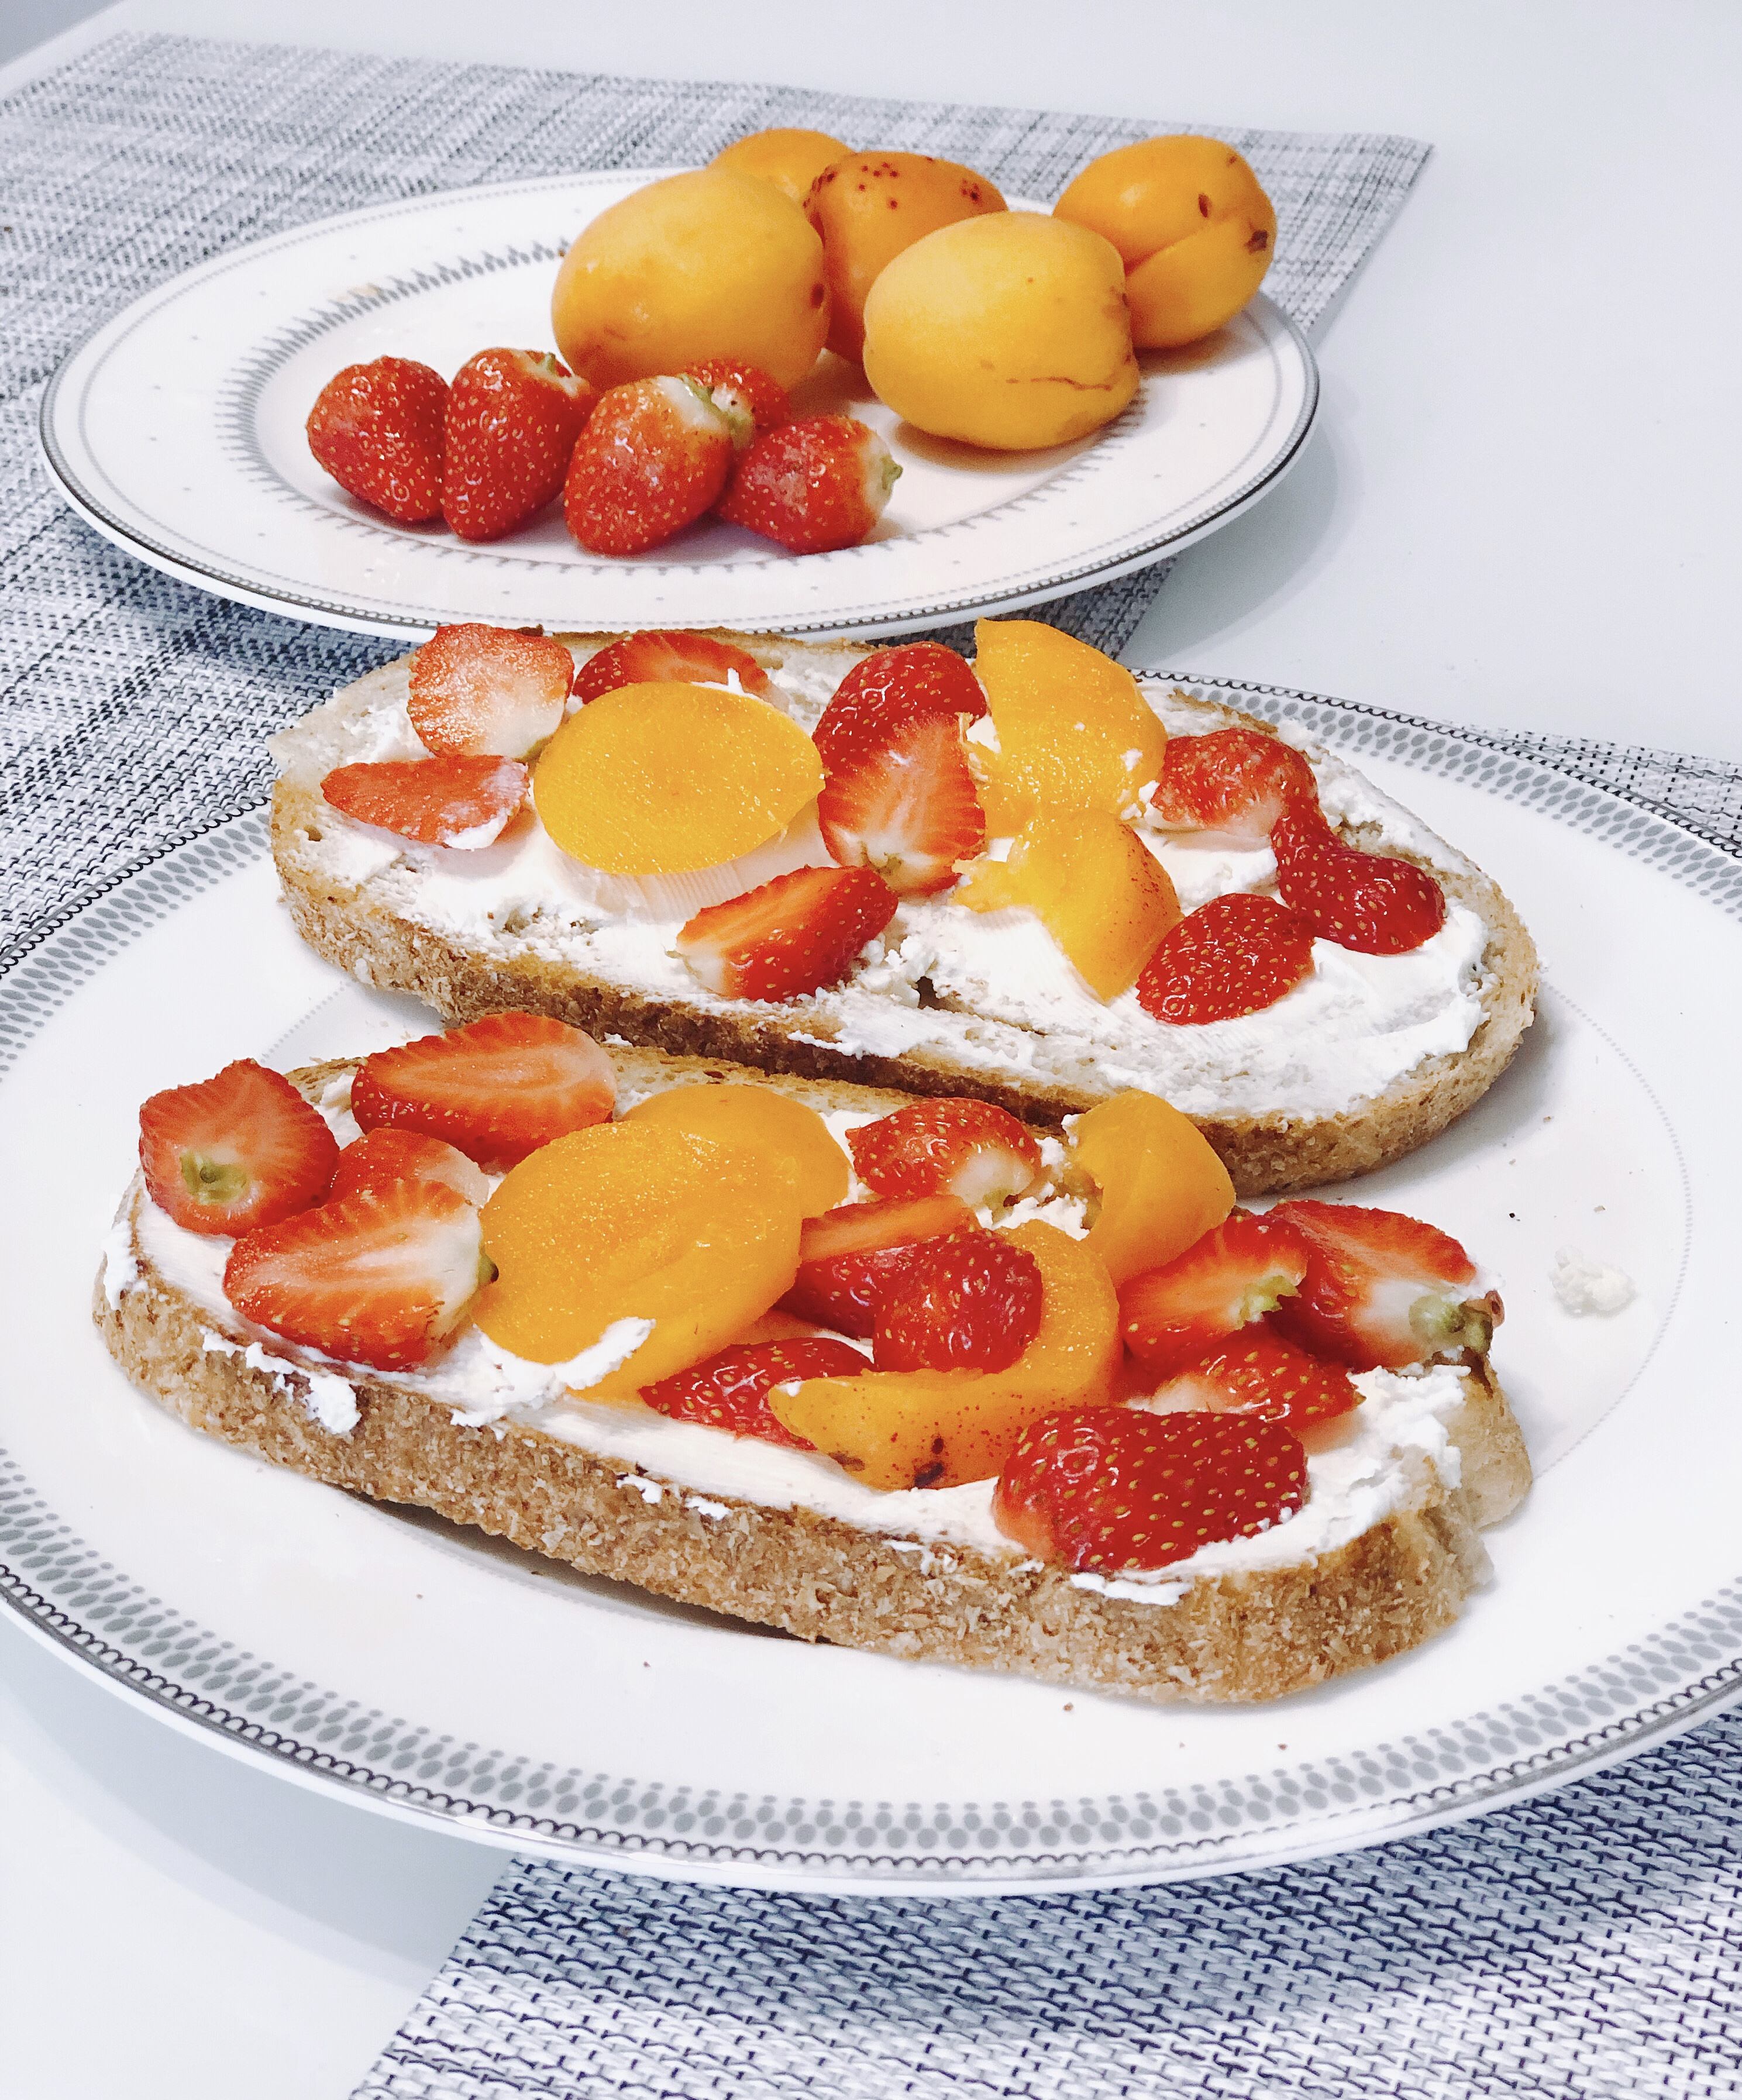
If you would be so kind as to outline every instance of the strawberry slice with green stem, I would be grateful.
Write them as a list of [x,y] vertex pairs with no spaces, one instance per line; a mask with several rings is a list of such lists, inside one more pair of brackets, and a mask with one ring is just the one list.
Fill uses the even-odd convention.
[[848,1132],[846,1141],[859,1178],[880,1196],[900,1198],[947,1193],[971,1206],[997,1205],[1024,1194],[1043,1177],[1041,1147],[1031,1131],[1007,1110],[980,1101],[946,1097],[918,1101]]
[[858,1376],[867,1368],[863,1353],[846,1343],[830,1337],[794,1338],[731,1347],[678,1374],[642,1388],[641,1397],[648,1406],[673,1419],[701,1423],[788,1448],[807,1450],[815,1448],[780,1423],[769,1408],[768,1394],[776,1386],[820,1378]]
[[1275,1308],[1285,1297],[1299,1290],[1312,1255],[1307,1238],[1284,1222],[1237,1211],[1171,1262],[1134,1276],[1120,1291],[1121,1327],[1127,1344],[1153,1371],[1165,1374],[1183,1370]]
[[563,720],[574,673],[573,659],[564,644],[542,634],[475,623],[446,624],[412,654],[408,675],[408,708],[412,728],[428,751],[439,755],[525,757],[551,736]]
[[467,851],[493,845],[528,798],[532,777],[527,765],[517,760],[492,757],[432,757],[420,761],[363,761],[334,769],[322,782],[323,799],[342,814],[412,840]]
[[209,1080],[156,1093],[142,1105],[139,1119],[140,1167],[151,1198],[179,1226],[201,1235],[235,1235],[285,1219],[320,1202],[331,1184],[340,1149],[324,1118],[283,1075],[249,1059],[230,1063]]
[[957,881],[956,862],[977,857],[986,845],[986,826],[964,749],[960,722],[952,716],[931,716],[910,721],[878,743],[860,743],[827,776],[817,804],[818,826],[831,855],[843,866],[871,866],[901,895],[927,895],[948,889]]
[[450,529],[467,542],[487,542],[501,538],[536,516],[560,493],[575,443],[597,401],[596,390],[549,353],[494,347],[478,352],[461,366],[451,383],[444,410],[441,511]]
[[1269,1221],[1298,1231],[1309,1246],[1309,1260],[1299,1290],[1280,1304],[1271,1318],[1279,1331],[1303,1348],[1358,1370],[1396,1369],[1471,1351],[1485,1354],[1502,1311],[1497,1295],[1472,1293],[1478,1273],[1462,1246],[1440,1229],[1400,1213],[1352,1205],[1295,1198],[1280,1203],[1266,1214]]

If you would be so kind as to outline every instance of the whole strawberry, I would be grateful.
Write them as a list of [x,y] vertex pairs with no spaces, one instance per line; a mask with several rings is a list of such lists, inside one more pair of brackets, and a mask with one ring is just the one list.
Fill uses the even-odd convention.
[[576,439],[598,398],[594,389],[550,354],[496,347],[481,351],[460,368],[448,392],[444,417],[442,513],[449,527],[461,539],[477,543],[501,538],[534,516],[560,493]]
[[759,435],[740,461],[719,514],[799,554],[828,552],[859,544],[871,532],[887,505],[900,468],[880,435],[855,418],[837,414],[809,417]]
[[420,523],[441,513],[445,412],[449,388],[436,372],[413,360],[386,356],[343,368],[323,389],[308,417],[305,430],[316,461],[351,495],[401,523]]
[[659,545],[712,508],[725,484],[734,454],[730,421],[701,387],[685,378],[662,377],[642,379],[611,390],[602,397],[574,448],[563,489],[564,515],[568,529],[582,548],[596,554],[624,556]]
[[791,415],[790,402],[786,390],[761,368],[730,359],[714,358],[686,368],[681,376],[700,385],[734,425],[734,442],[742,452],[755,436],[786,422]]

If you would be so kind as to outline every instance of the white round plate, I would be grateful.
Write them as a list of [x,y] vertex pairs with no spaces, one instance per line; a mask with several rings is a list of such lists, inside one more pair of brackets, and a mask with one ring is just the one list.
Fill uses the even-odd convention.
[[[1160,1881],[1314,1855],[1422,1829],[1579,1775],[1692,1724],[1742,1683],[1742,1411],[1736,1401],[1734,1195],[1742,1181],[1742,1126],[1729,1110],[1742,1008],[1742,865],[1629,805],[1476,743],[1290,695],[1234,690],[1233,699],[1300,721],[1343,748],[1497,876],[1535,929],[1548,968],[1541,1018],[1515,1065],[1475,1111],[1416,1157],[1340,1193],[1420,1212],[1453,1232],[1500,1277],[1509,1312],[1496,1351],[1539,1468],[1525,1507],[1488,1537],[1497,1573],[1453,1630],[1413,1653],[1304,1696],[1249,1709],[1167,1708],[799,1643],[589,1579],[430,1520],[351,1499],[189,1432],[126,1383],[93,1334],[89,1295],[113,1199],[129,1172],[139,1098],[252,1052],[290,1062],[380,1046],[419,1017],[343,979],[298,944],[280,907],[258,815],[213,832],[89,907],[0,984],[0,1308],[7,1335],[0,1411],[0,1588],[29,1626],[166,1717],[308,1784],[527,1851],[736,1883],[950,1894]],[[1552,1297],[1548,1269],[1563,1245],[1625,1268],[1639,1295],[1615,1317],[1573,1318]]]
[[1262,296],[1217,336],[1186,352],[1150,357],[1138,399],[1104,433],[1041,454],[999,455],[925,438],[875,400],[858,370],[827,356],[798,396],[805,413],[844,407],[884,431],[904,468],[889,510],[867,545],[798,558],[744,530],[711,522],[640,558],[608,560],[580,550],[554,510],[527,530],[489,546],[469,546],[435,525],[399,527],[353,501],[314,463],[303,424],[321,386],[344,365],[390,353],[421,360],[447,375],[489,345],[548,345],[550,292],[559,255],[581,225],[660,171],[592,173],[443,194],[350,214],[227,253],[151,292],[95,332],[62,365],[46,393],[40,430],[47,461],[73,507],[119,546],[176,576],[240,602],[364,632],[421,638],[446,620],[581,629],[712,627],[811,633],[893,634],[987,611],[1017,609],[1154,562],[1225,523],[1275,484],[1299,452],[1317,405],[1316,368],[1299,329]]

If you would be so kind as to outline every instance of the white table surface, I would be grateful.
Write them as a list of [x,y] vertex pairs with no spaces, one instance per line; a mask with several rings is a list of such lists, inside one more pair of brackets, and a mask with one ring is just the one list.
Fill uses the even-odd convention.
[[[1742,761],[1742,717],[1729,629],[1742,565],[1742,514],[1729,483],[1742,456],[1735,198],[1742,192],[1742,127],[1735,120],[1742,12],[1722,0],[1655,6],[1587,0],[1400,8],[1380,0],[880,0],[875,36],[841,37],[840,11],[786,0],[730,10],[690,0],[637,9],[438,0],[126,0],[0,71],[0,92],[114,28],[142,28],[578,69],[778,80],[864,93],[912,94],[1292,128],[1394,130],[1437,148],[1396,226],[1317,339],[1325,390],[1319,428],[1300,466],[1272,498],[1184,558],[1132,644],[1133,660],[1306,687],[1449,719],[1656,743]],[[322,1800],[172,1731],[82,1676],[0,1620],[0,2090],[7,2100],[340,2100],[362,2073],[493,1882],[501,1855]]]

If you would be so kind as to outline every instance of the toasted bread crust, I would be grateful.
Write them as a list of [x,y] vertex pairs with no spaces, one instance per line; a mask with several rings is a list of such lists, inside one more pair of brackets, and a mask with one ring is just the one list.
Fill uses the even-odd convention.
[[250,1367],[240,1352],[258,1335],[201,1308],[155,1268],[134,1235],[136,1277],[112,1305],[99,1276],[93,1315],[112,1355],[133,1380],[191,1426],[314,1480],[383,1502],[417,1506],[593,1573],[816,1641],[1025,1675],[1157,1701],[1238,1702],[1274,1699],[1405,1652],[1448,1626],[1488,1568],[1478,1528],[1507,1513],[1529,1485],[1528,1461],[1506,1398],[1480,1362],[1466,1370],[1466,1401],[1450,1432],[1462,1454],[1462,1485],[1449,1489],[1425,1457],[1418,1462],[1401,1507],[1345,1546],[1282,1569],[1199,1581],[1169,1606],[1138,1602],[1076,1587],[1065,1572],[956,1546],[892,1539],[818,1513],[686,1491],[635,1467],[512,1423],[467,1428],[430,1396],[359,1374],[352,1381],[360,1419],[347,1435],[323,1428],[305,1403],[293,1357],[271,1352],[271,1368]]
[[[751,1015],[644,993],[537,952],[531,945],[490,953],[390,909],[369,881],[351,883],[335,874],[320,846],[331,814],[311,784],[281,779],[273,796],[272,845],[287,903],[299,933],[317,952],[367,984],[414,994],[453,1024],[513,1007],[550,1014],[589,1030],[678,1055],[721,1058],[810,1079],[849,1081],[920,1094],[970,1096],[993,1101],[1032,1123],[1055,1123],[1105,1097],[1092,1083],[1063,1083],[1039,1074],[1001,1079],[922,1046],[897,1057],[845,1049],[821,1039],[805,1018],[775,1005]],[[1379,1093],[1331,1115],[1289,1112],[1193,1118],[1225,1162],[1239,1193],[1244,1196],[1321,1186],[1371,1171],[1422,1145],[1475,1103],[1506,1068],[1533,1017],[1538,967],[1533,944],[1515,911],[1493,881],[1448,850],[1444,858],[1412,855],[1487,928],[1483,1020],[1463,1052],[1427,1058]],[[1215,704],[1175,695],[1169,706],[1202,713],[1205,729],[1237,725],[1272,735],[1273,726]],[[735,637],[775,668],[796,647],[772,638]],[[1356,845],[1378,845],[1380,828],[1352,825],[1343,834]],[[611,638],[574,637],[580,648]]]

